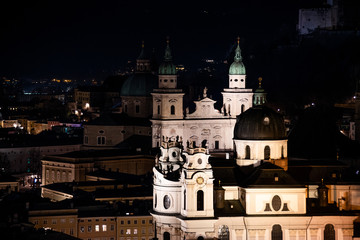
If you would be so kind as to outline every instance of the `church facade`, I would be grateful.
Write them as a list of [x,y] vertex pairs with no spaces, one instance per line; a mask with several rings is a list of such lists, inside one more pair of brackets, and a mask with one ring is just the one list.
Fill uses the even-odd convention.
[[168,42],[166,47],[164,61],[159,67],[158,88],[151,93],[153,97],[153,115],[151,120],[153,137],[152,144],[153,147],[159,147],[162,139],[166,136],[173,139],[177,136],[181,136],[192,144],[198,146],[207,146],[211,151],[216,150],[233,150],[232,131],[236,122],[236,116],[253,106],[253,94],[252,89],[246,89],[246,72],[245,67],[242,61],[241,52],[238,39],[238,45],[235,51],[234,62],[231,64],[229,72],[229,88],[225,88],[222,93],[223,97],[223,106],[220,111],[214,108],[215,101],[208,97],[206,86],[203,92],[202,98],[194,102],[196,106],[195,112],[190,113],[187,109],[184,114],[183,108],[189,109],[183,106],[183,98],[184,94],[181,89],[177,89],[177,77],[174,64],[172,62],[171,50]]

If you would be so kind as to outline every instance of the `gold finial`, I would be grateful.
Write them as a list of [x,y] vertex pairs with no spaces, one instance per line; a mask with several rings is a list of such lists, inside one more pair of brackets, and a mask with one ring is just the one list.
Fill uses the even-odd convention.
[[169,44],[170,37],[168,35],[166,38],[166,43]]
[[142,48],[144,48],[144,40],[142,40]]
[[263,79],[261,78],[263,77],[259,77],[258,79],[259,83],[259,88],[261,88],[261,84]]
[[240,39],[239,35],[237,38],[237,43],[239,46]]
[[323,184],[323,177],[321,180],[322,186]]
[[339,160],[339,153],[337,151],[337,160]]
[[219,182],[219,186],[221,186],[221,180],[219,180],[218,184]]

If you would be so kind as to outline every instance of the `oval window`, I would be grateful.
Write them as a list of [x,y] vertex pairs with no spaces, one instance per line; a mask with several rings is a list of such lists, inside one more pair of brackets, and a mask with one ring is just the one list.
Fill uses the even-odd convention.
[[165,195],[164,198],[164,208],[167,209],[170,207],[171,203],[170,197],[167,195]]
[[201,164],[202,163],[202,159],[200,157],[198,160],[198,164]]
[[279,211],[281,207],[281,200],[279,196],[277,195],[275,195],[272,200],[272,206],[275,211]]

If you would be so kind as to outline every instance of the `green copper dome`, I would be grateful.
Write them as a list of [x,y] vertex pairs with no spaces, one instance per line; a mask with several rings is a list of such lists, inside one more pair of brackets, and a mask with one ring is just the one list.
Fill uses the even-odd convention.
[[169,41],[167,41],[167,46],[165,50],[164,62],[160,65],[159,70],[159,75],[176,75],[176,68],[174,64],[172,62],[172,58],[171,51],[169,45]]
[[135,73],[126,80],[123,85],[121,89],[120,95],[123,96],[151,96],[151,91],[152,93],[153,89],[157,87],[157,77],[154,75],[150,73]]
[[229,75],[245,75],[246,73],[245,67],[242,61],[241,51],[239,45],[239,38],[238,41],[238,45],[235,51],[235,54],[234,61],[231,65],[229,71]]

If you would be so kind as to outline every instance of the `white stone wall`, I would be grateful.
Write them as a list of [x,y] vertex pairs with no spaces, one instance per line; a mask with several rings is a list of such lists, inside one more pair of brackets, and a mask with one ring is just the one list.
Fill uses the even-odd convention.
[[[260,161],[264,159],[264,150],[266,146],[270,146],[270,159],[276,159],[287,158],[287,139],[283,140],[238,140],[234,139],[235,146],[236,150],[236,155],[237,153],[236,160],[238,165],[243,166],[254,164],[259,164]],[[250,159],[246,159],[246,146],[250,146]]]
[[223,98],[223,102],[224,110],[228,116],[230,111],[230,116],[231,118],[235,118],[240,114],[253,106],[253,94],[251,89],[224,89],[224,92],[222,92]]
[[[273,215],[290,214],[306,214],[306,188],[246,188],[246,213],[249,214]],[[279,196],[281,200],[280,209],[278,210],[275,209],[272,203],[274,196]],[[270,208],[270,211],[265,211],[266,205],[267,203]],[[288,211],[284,211],[285,204],[287,205]]]

